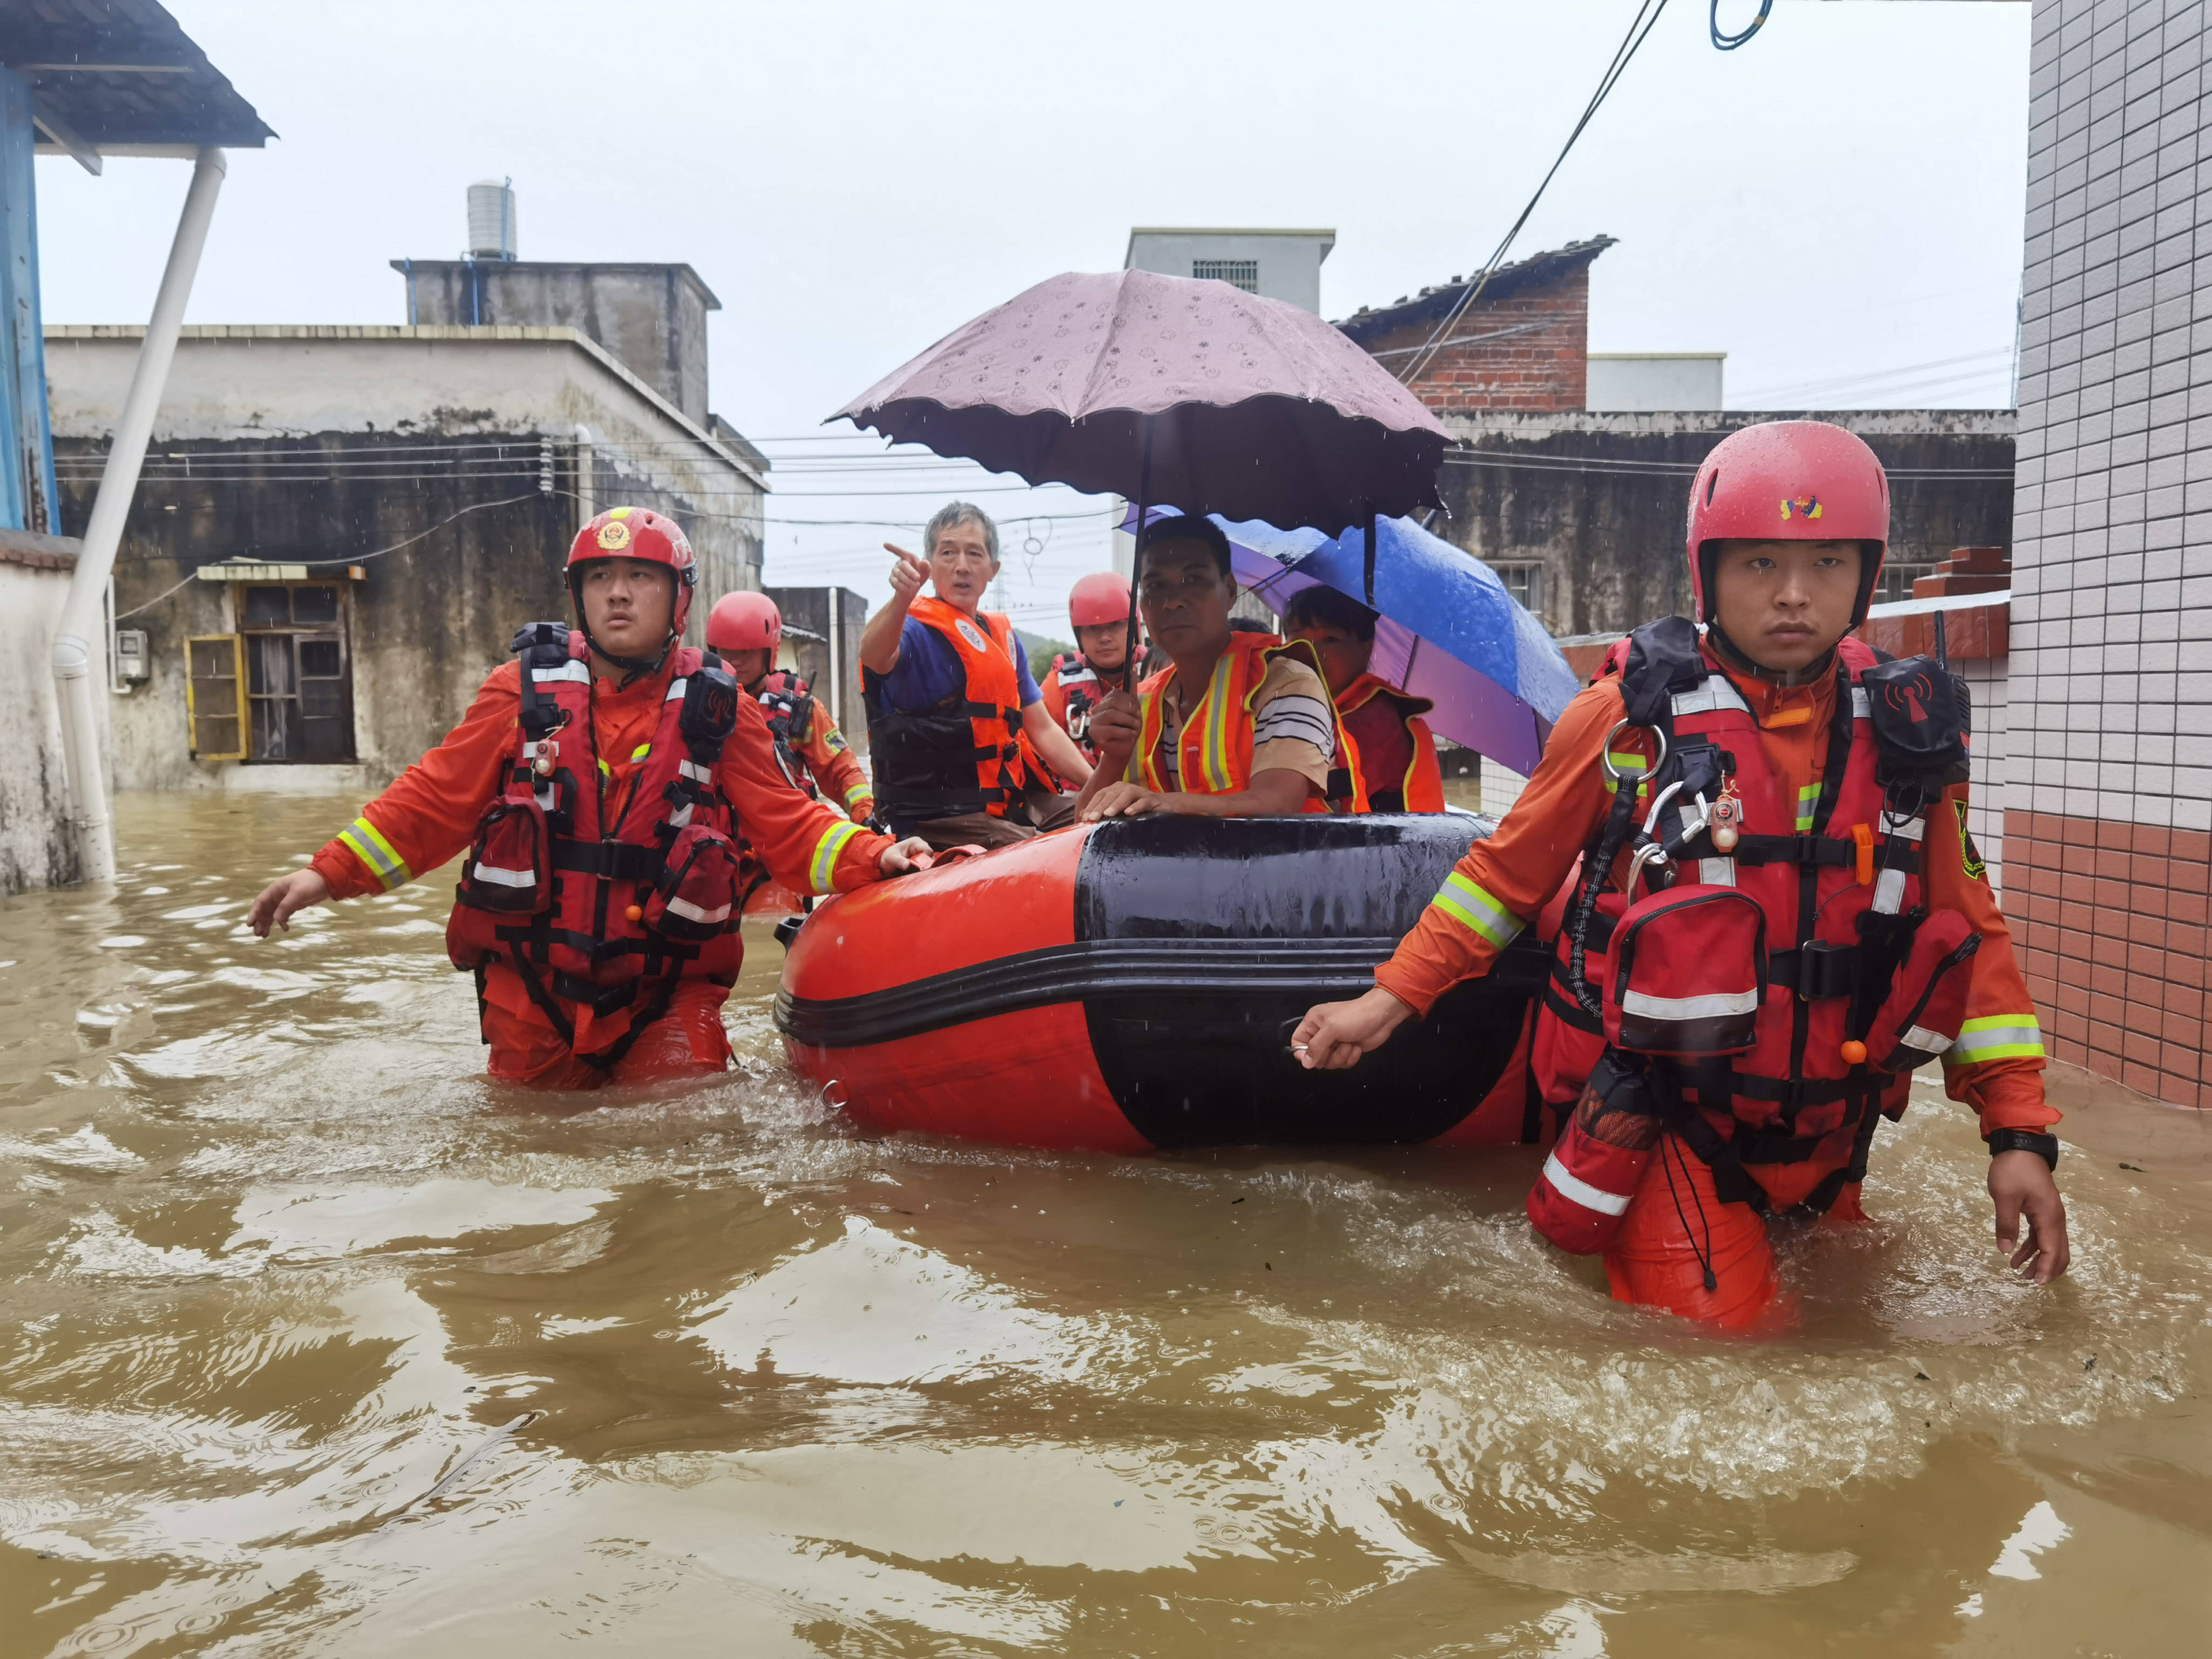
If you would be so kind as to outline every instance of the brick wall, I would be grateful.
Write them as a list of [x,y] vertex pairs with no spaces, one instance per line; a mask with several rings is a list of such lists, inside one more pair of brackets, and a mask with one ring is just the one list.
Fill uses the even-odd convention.
[[2036,0],[2033,44],[2004,841],[2010,906],[2051,1053],[2179,1103],[2203,1105],[2207,869],[2212,853],[2212,195],[2201,190],[2205,8],[2196,0]]
[[1579,410],[1586,404],[1589,264],[1580,263],[1495,299],[1485,295],[1453,323],[1446,343],[1424,360],[1419,350],[1436,331],[1438,319],[1421,318],[1360,340],[1364,347],[1394,369],[1419,360],[1425,365],[1408,384],[1423,402],[1439,414],[1465,414],[1490,410]]

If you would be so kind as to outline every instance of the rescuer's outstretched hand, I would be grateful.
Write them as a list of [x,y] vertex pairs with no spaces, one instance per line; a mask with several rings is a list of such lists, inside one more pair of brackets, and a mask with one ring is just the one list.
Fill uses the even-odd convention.
[[886,878],[932,868],[933,854],[929,842],[923,837],[917,836],[908,837],[886,848],[879,859],[879,869]]
[[[2051,1170],[2037,1153],[2024,1149],[1997,1152],[1990,1160],[1987,1187],[1996,1206],[1996,1241],[2000,1249],[2010,1252],[2010,1265],[2035,1284],[2047,1284],[2065,1273],[2070,1260],[2064,1206]],[[2028,1237],[2021,1239],[2020,1224],[2023,1215],[2028,1222]]]
[[256,937],[267,938],[273,926],[289,931],[289,921],[296,912],[328,899],[331,890],[324,877],[311,867],[296,871],[271,883],[253,901],[246,920]]
[[1298,1061],[1308,1069],[1347,1069],[1387,1042],[1398,1027],[1415,1016],[1414,1009],[1378,985],[1352,1001],[1318,1004],[1309,1011],[1292,1036],[1291,1045]]

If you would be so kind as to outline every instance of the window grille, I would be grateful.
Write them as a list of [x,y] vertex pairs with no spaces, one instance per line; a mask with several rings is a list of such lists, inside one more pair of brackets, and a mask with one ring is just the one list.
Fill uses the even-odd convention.
[[1223,281],[1248,293],[1257,294],[1258,261],[1251,260],[1199,258],[1193,261],[1192,275],[1195,278]]
[[1542,566],[1539,564],[1494,565],[1494,570],[1512,598],[1534,615],[1541,617],[1543,603]]

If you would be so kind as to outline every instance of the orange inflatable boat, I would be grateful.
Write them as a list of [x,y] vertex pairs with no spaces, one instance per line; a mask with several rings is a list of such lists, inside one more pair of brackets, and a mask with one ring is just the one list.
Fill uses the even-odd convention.
[[1351,1072],[1308,1073],[1289,1051],[1290,1034],[1309,1006],[1359,994],[1488,820],[1451,814],[1214,820],[1161,816],[1073,829],[824,901],[789,938],[775,1016],[792,1064],[854,1119],[869,1126],[1019,1145],[1129,1152],[1200,1145],[1535,1141],[1547,1128],[1525,1066],[1528,1006],[1549,973],[1542,947],[1523,939],[1485,979],[1459,986]]

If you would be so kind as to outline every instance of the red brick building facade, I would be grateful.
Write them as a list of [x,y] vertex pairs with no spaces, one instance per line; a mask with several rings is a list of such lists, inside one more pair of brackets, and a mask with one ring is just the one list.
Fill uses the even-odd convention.
[[1554,410],[1583,409],[1586,401],[1589,264],[1616,240],[1602,235],[1500,267],[1462,313],[1451,316],[1472,283],[1458,277],[1383,307],[1363,309],[1336,325],[1401,378],[1428,407],[1443,416],[1499,410]]

